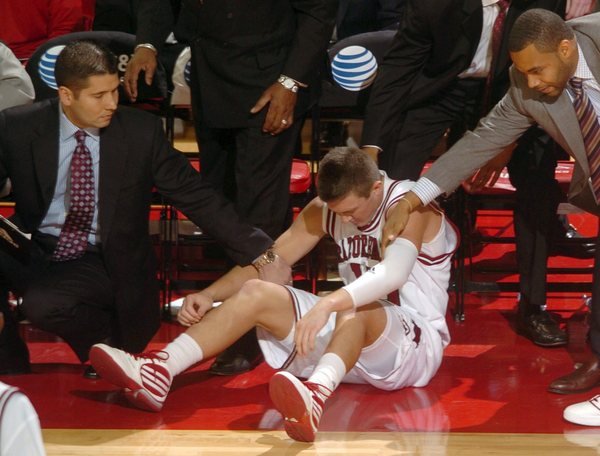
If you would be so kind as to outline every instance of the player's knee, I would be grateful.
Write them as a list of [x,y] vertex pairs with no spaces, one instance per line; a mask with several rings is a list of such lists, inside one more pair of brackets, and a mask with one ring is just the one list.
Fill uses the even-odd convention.
[[257,279],[253,279],[244,283],[239,292],[240,297],[244,302],[244,306],[248,311],[256,313],[266,308],[272,300],[274,289],[277,285]]

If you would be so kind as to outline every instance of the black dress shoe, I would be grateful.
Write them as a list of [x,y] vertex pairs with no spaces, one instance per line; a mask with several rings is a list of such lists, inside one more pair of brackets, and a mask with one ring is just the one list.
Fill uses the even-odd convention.
[[517,321],[517,331],[522,335],[538,345],[544,347],[554,347],[566,345],[568,340],[566,332],[560,329],[558,324],[547,312],[543,311],[542,312],[526,316],[520,316]]
[[550,254],[582,259],[593,258],[595,254],[596,244],[593,242],[582,242],[577,240],[582,238],[573,225],[568,225],[567,229],[562,229],[555,237],[550,247]]
[[18,333],[18,324],[11,316],[9,310],[4,314],[4,325],[0,332],[0,375],[15,375],[29,373],[30,369],[29,352],[26,344],[20,337]]
[[88,365],[85,369],[83,373],[83,377],[87,379],[94,380],[96,380],[100,378],[99,374],[96,371],[92,365]]
[[561,394],[567,394],[584,392],[589,390],[596,386],[600,386],[600,361],[595,355],[593,358],[582,364],[572,373],[554,380],[547,389],[551,392]]
[[235,375],[250,371],[258,366],[262,362],[263,358],[262,353],[248,357],[248,355],[240,353],[230,353],[227,350],[217,357],[214,363],[209,367],[209,372],[214,375],[226,376]]

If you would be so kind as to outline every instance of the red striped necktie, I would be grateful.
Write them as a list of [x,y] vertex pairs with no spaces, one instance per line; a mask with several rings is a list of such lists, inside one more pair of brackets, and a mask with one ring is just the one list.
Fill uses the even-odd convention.
[[589,165],[592,187],[597,201],[600,201],[600,125],[598,121],[598,115],[593,106],[582,85],[583,81],[581,78],[574,77],[570,79],[570,84],[575,95],[573,101],[574,108],[579,122],[583,138]]

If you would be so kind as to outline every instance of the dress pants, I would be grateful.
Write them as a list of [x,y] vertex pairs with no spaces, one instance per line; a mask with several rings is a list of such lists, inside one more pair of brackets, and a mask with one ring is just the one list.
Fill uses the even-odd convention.
[[514,152],[508,167],[511,182],[516,189],[516,201],[514,213],[514,222],[520,294],[519,311],[523,317],[537,312],[546,304],[547,284],[547,264],[550,243],[553,239],[558,222],[556,212],[561,195],[561,191],[555,177],[555,170],[560,149],[541,129],[534,127],[527,131],[520,141]]
[[201,149],[200,157],[201,175],[234,202],[238,214],[248,223],[261,229],[275,240],[287,227],[289,206],[289,187],[292,159],[298,147],[298,139],[302,124],[301,119],[296,119],[291,127],[280,134],[275,136],[262,132],[259,127],[254,127],[235,129],[224,129],[208,128],[201,125],[197,127],[199,145]]
[[23,298],[22,306],[25,316],[34,326],[59,336],[68,343],[82,362],[87,360],[90,347],[94,344],[109,339],[119,339],[113,329],[116,320],[115,316],[113,286],[107,272],[99,249],[93,246],[79,259],[61,262],[51,262],[51,257],[57,238],[37,233],[33,238],[30,260],[27,264],[23,264],[4,252],[0,252],[1,287],[3,291],[13,291]]

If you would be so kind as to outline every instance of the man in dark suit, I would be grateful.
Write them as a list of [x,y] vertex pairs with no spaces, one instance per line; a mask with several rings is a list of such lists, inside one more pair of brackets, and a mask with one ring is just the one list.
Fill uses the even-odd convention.
[[336,19],[335,38],[340,40],[353,35],[381,30],[397,29],[404,9],[405,0],[340,0]]
[[[417,180],[425,162],[446,131],[450,129],[449,144],[460,137],[465,130],[474,128],[479,119],[505,92],[509,84],[508,70],[510,61],[507,49],[508,33],[516,19],[525,11],[532,8],[543,8],[564,15],[565,2],[561,0],[513,0],[506,10],[503,23],[496,23],[505,6],[500,2],[473,0],[413,1],[409,0],[401,27],[380,67],[367,108],[362,143],[371,153],[378,158],[380,165],[392,178]],[[567,344],[566,334],[544,309],[546,301],[546,274],[549,243],[554,233],[565,236],[565,232],[556,215],[560,193],[554,174],[559,149],[539,128],[532,128],[520,141],[514,153],[509,148],[480,171],[473,181],[475,187],[494,179],[512,156],[508,166],[512,182],[517,189],[517,202],[514,215],[520,286],[517,325],[520,332],[535,343],[542,346],[557,346]],[[495,37],[493,31],[496,24],[500,27],[500,34]],[[585,246],[580,246],[580,255],[586,255]]]
[[[436,161],[430,169],[403,198],[396,207],[383,234],[386,243],[403,229],[409,214],[442,193],[451,191],[465,178],[520,137],[531,125],[538,124],[568,152],[576,164],[568,196],[572,203],[596,215],[600,215],[600,182],[599,178],[600,137],[600,13],[592,14],[566,23],[558,16],[545,10],[535,9],[523,14],[517,21],[511,33],[509,48],[514,65],[511,69],[511,85],[509,91],[481,122],[473,132],[469,132],[445,154]],[[553,381],[548,389],[552,392],[564,394],[583,392],[600,385],[600,251],[596,250],[594,265],[590,329],[589,338],[593,355],[572,373]],[[564,418],[577,424],[600,425],[600,411],[596,396],[593,400],[566,408]]]
[[[301,120],[316,98],[320,84],[320,69],[326,61],[326,48],[332,33],[338,0],[263,0],[250,2],[242,0],[223,2],[215,0],[183,0],[177,31],[184,31],[191,43],[192,59],[191,89],[202,175],[233,200],[240,216],[274,238],[283,232],[288,220],[289,182],[293,153],[298,150]],[[140,3],[138,13],[137,48],[125,74],[125,88],[135,99],[139,72],[144,70],[147,83],[151,81],[156,64],[156,55],[174,23],[168,0],[147,0]],[[244,357],[233,353],[228,357],[220,357],[211,370],[223,374],[245,371],[254,366],[259,350],[253,334],[240,345],[254,348]]]
[[230,204],[195,172],[185,157],[173,149],[164,136],[161,120],[141,111],[118,106],[118,86],[117,59],[110,51],[90,42],[74,42],[61,51],[55,70],[59,98],[3,111],[0,115],[0,180],[11,179],[15,204],[14,222],[22,231],[32,234],[31,252],[24,263],[0,251],[1,290],[0,309],[6,323],[0,335],[0,373],[26,372],[29,367],[27,348],[20,339],[7,305],[7,293],[9,289],[22,296],[25,315],[35,326],[59,335],[71,346],[82,362],[87,359],[90,346],[102,340],[137,352],[143,349],[158,328],[160,312],[155,258],[149,235],[149,215],[153,187],[192,220],[226,246],[231,256],[242,265],[249,264],[272,245],[272,240],[261,231],[242,223]]

